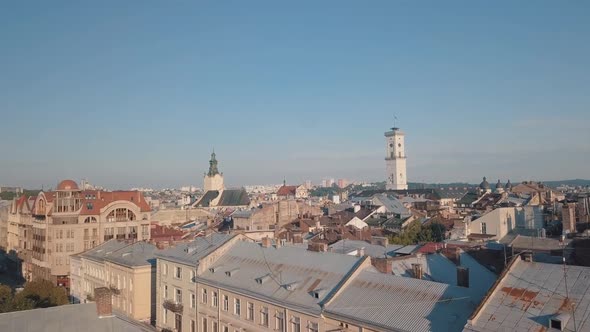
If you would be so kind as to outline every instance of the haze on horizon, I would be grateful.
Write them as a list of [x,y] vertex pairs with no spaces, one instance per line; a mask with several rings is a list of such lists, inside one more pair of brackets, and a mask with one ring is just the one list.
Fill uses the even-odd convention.
[[0,55],[0,185],[18,185],[30,188],[53,187],[62,179],[89,179],[92,183],[111,188],[200,186],[213,147],[228,186],[267,183],[300,183],[308,179],[318,182],[325,177],[373,181],[385,180],[385,146],[383,133],[393,126],[394,114],[406,135],[409,182],[479,182],[484,174],[490,180],[554,180],[590,177],[590,85],[589,2],[430,2],[374,1],[369,4],[356,1],[305,1],[289,4],[272,1],[234,2],[117,2],[82,3],[54,1],[36,3],[0,2],[0,40],[4,41]]

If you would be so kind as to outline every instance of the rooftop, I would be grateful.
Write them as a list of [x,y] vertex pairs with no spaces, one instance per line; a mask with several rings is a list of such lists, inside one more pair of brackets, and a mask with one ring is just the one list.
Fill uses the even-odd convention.
[[75,304],[39,309],[12,312],[0,314],[0,331],[27,331],[25,332],[57,331],[110,332],[115,331],[136,332],[141,332],[156,331],[153,327],[126,318],[115,315],[108,317],[98,317],[95,303],[87,303],[85,304]]
[[316,315],[321,313],[320,303],[340,282],[347,274],[353,270],[362,259],[357,257],[326,252],[320,253],[289,246],[264,248],[260,244],[242,241],[238,241],[213,263],[212,268],[206,271],[197,278],[201,282],[229,289],[235,289],[243,293],[262,298],[270,302],[279,303],[293,309]]
[[112,239],[100,245],[78,255],[78,256],[100,262],[107,261],[122,265],[134,267],[153,265],[155,264],[155,253],[157,249],[155,245],[142,241],[133,243]]
[[204,237],[197,237],[193,242],[179,244],[171,248],[157,252],[155,256],[159,258],[193,266],[197,264],[200,260],[235,236],[235,235],[215,233]]
[[[505,276],[497,285],[483,306],[466,327],[464,331],[496,331],[500,330],[513,331],[544,331],[548,329],[549,319],[557,314],[572,315],[572,309],[575,308],[575,322],[577,331],[590,331],[590,323],[586,320],[590,314],[590,267],[567,266],[565,276],[563,265],[534,262],[526,262],[518,257]],[[574,331],[574,325],[573,317],[566,322],[565,330]],[[566,279],[569,292],[569,299],[566,295]]]

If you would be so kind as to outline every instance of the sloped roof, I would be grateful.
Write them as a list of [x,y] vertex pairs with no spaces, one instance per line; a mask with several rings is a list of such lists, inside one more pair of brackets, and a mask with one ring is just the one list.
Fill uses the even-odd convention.
[[[211,265],[218,268],[213,272],[209,269],[197,277],[198,281],[212,285],[237,290],[242,293],[262,298],[270,302],[279,303],[295,310],[317,315],[321,312],[320,302],[333,290],[348,273],[354,269],[363,258],[326,252],[320,253],[289,246],[265,248],[256,243],[238,241]],[[236,275],[230,276],[226,275],[227,271],[235,271]],[[315,290],[320,293],[317,299],[311,292]],[[257,278],[262,278],[262,282],[258,282]]]
[[215,233],[205,237],[197,237],[193,242],[179,244],[174,247],[165,250],[159,251],[154,255],[159,258],[193,266],[197,264],[201,259],[218,248],[237,235]]
[[214,200],[219,195],[219,191],[215,190],[209,190],[196,202],[194,206],[199,207],[209,207],[212,200]]
[[[466,326],[464,331],[543,331],[548,330],[548,319],[559,313],[571,314],[574,307],[577,331],[590,331],[590,322],[586,319],[590,314],[590,267],[567,266],[565,276],[563,265],[534,262],[526,262],[518,257],[502,280],[498,283],[483,307],[471,318],[471,323]],[[563,330],[574,331],[574,320],[572,316]],[[567,298],[565,284],[566,280],[569,293]]]
[[385,330],[420,331],[461,331],[470,314],[476,307],[479,301],[475,299],[471,299],[468,291],[464,288],[429,281],[400,277],[389,274],[375,272],[370,269],[366,269],[347,285],[325,308],[325,315],[329,317],[344,317],[349,320],[363,322],[370,326]]
[[217,206],[246,206],[250,204],[250,200],[246,191],[242,188],[238,189],[227,189],[222,191],[221,197]]
[[297,190],[298,186],[292,186],[282,185],[277,191],[277,195],[280,196],[294,196],[296,193],[296,188]]
[[104,242],[104,243],[85,252],[78,254],[77,256],[100,262],[107,261],[122,265],[134,267],[140,266],[153,265],[155,264],[155,253],[157,249],[155,245],[143,241],[132,243],[115,239]]
[[108,317],[99,318],[97,312],[95,303],[88,303],[84,304],[74,304],[38,309],[19,311],[0,314],[0,331],[26,331],[31,332],[40,331],[73,331],[96,332],[110,332],[115,331],[136,332],[157,331],[153,327],[121,316],[115,315]]

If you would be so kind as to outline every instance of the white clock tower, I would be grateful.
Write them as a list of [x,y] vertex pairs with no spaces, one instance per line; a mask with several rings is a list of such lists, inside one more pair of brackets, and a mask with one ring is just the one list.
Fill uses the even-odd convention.
[[385,132],[386,142],[387,146],[386,151],[386,170],[387,174],[386,187],[387,190],[405,190],[408,188],[407,184],[406,163],[406,159],[404,138],[405,134],[398,128],[394,127],[391,131]]

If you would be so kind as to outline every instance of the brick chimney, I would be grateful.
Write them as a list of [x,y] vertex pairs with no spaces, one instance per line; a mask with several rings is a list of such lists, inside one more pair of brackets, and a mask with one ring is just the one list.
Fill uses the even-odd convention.
[[464,287],[469,288],[469,268],[460,266],[459,266],[457,268],[457,283],[459,287]]
[[380,258],[372,257],[371,259],[371,263],[379,272],[383,273],[392,274],[392,266],[393,268],[392,259],[390,258]]
[[272,242],[270,238],[268,237],[266,237],[262,239],[261,242],[262,247],[267,248],[269,248],[271,246]]
[[99,318],[112,316],[112,299],[111,290],[106,287],[94,288],[94,296],[96,304],[97,312]]
[[423,269],[422,264],[417,263],[413,263],[412,266],[412,273],[414,278],[418,279],[422,279],[423,277]]
[[308,249],[309,251],[320,252],[326,252],[328,249],[328,245],[325,243],[310,242],[308,245]]

